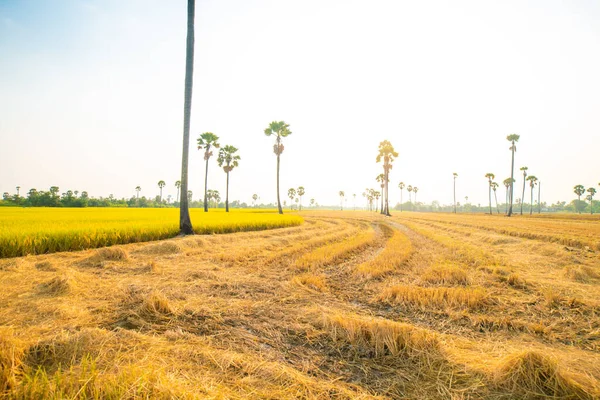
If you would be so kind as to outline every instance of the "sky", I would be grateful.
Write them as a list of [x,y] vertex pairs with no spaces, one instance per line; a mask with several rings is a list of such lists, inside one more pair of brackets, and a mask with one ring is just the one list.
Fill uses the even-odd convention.
[[[390,203],[400,200],[399,181],[419,187],[418,201],[452,204],[453,172],[457,172],[457,201],[488,204],[487,172],[494,173],[499,184],[510,175],[511,155],[506,135],[521,134],[515,157],[515,170],[525,165],[542,183],[542,202],[572,201],[574,185],[600,186],[600,1],[540,1],[262,0],[196,0],[194,80],[190,140],[189,185],[195,200],[203,196],[205,167],[202,152],[197,150],[196,140],[202,131],[218,134],[221,144],[239,147],[240,165],[230,174],[230,199],[250,202],[253,192],[264,202],[276,201],[276,157],[273,153],[274,139],[262,133],[272,120],[285,120],[293,134],[285,138],[281,164],[281,195],[284,200],[289,187],[305,186],[305,205],[311,197],[321,204],[339,204],[338,191],[344,190],[350,207],[354,193],[360,206],[365,188],[378,188],[375,179],[383,168],[375,162],[379,142],[388,139],[399,153],[390,175]],[[17,185],[24,194],[31,188],[87,191],[92,196],[132,197],[138,184],[146,197],[158,195],[158,180],[166,181],[165,195],[176,195],[175,182],[181,175],[186,24],[186,0],[0,0],[0,192],[14,193]],[[214,158],[209,161],[209,189],[219,190],[224,199],[226,176]]]

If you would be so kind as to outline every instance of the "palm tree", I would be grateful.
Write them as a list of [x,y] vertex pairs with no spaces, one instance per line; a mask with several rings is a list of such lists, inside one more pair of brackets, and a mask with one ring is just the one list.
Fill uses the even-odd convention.
[[510,218],[513,212],[512,208],[513,204],[514,182],[515,182],[514,177],[514,154],[516,151],[516,142],[518,142],[520,135],[516,134],[508,135],[506,139],[511,142],[511,147],[508,149],[511,150],[512,155],[511,168],[510,195],[509,199],[510,201],[510,207],[507,214]]
[[290,188],[289,190],[288,188],[288,197],[289,197],[291,201],[290,202],[290,210],[292,210],[293,204],[293,200],[296,195],[296,190],[294,188]]
[[175,182],[175,186],[177,189],[177,195],[176,200],[178,203],[179,199],[179,196],[181,184],[181,182],[182,181],[178,180]]
[[20,187],[21,186],[16,186],[16,188],[17,194],[16,192],[17,196],[18,197],[19,197]]
[[139,199],[139,194],[141,190],[141,187],[140,186],[136,186],[135,191],[136,189],[137,195],[136,193],[136,198]]
[[345,194],[345,192],[343,191],[339,191],[340,201],[341,206],[341,210],[343,210],[343,201]]
[[373,190],[373,194],[372,197],[374,197],[375,201],[376,208],[375,212],[379,211],[378,210],[379,198],[381,197],[382,199],[382,205],[383,203],[383,198],[381,195],[381,192]]
[[400,209],[401,213],[402,211],[402,207],[403,199],[402,201],[403,195],[403,190],[405,187],[405,186],[404,182],[400,182],[398,186],[401,192],[401,196]]
[[409,204],[410,202],[412,207],[412,198],[411,196],[413,189],[412,185],[408,185],[407,190],[409,193]]
[[280,156],[284,149],[284,147],[281,143],[281,138],[289,136],[292,133],[289,129],[289,124],[287,124],[283,121],[273,121],[264,131],[266,136],[276,135],[276,143],[273,148],[275,153],[277,157],[277,194],[278,208],[279,214],[283,214],[283,211],[281,205],[279,190],[280,161]]
[[[185,79],[184,100],[184,114],[182,164],[181,181],[181,189],[184,193],[188,193],[188,166],[189,144],[190,121],[193,81],[194,40],[195,0],[188,0],[187,17],[186,59]],[[186,235],[194,233],[189,213],[188,198],[182,198],[180,205],[180,233]]]
[[314,207],[315,201],[315,200],[316,199],[312,198],[311,197],[310,202],[311,207]]
[[[533,176],[534,175],[530,175],[526,178],[530,185],[531,191],[531,195],[530,200],[531,198],[530,211],[530,215],[532,215],[533,207],[533,190],[535,186],[537,181],[537,177]],[[523,202],[522,200],[521,205]]]
[[[188,193],[187,197],[189,203],[190,202],[192,201],[193,192],[190,190],[189,189],[187,193]],[[183,197],[182,200],[183,202]]]
[[527,177],[527,173],[528,167],[524,166],[525,167],[521,167],[520,170],[523,171],[523,179],[524,179],[522,195],[521,199],[522,199],[521,203],[520,212],[521,216],[523,214],[523,210],[524,196],[526,183]]
[[415,195],[415,209],[417,205],[417,193],[419,189],[415,186],[414,188],[413,186],[413,192]]
[[257,194],[253,194],[252,197],[253,201],[253,205],[254,207],[256,206],[256,202],[258,198],[258,195]]
[[504,185],[506,189],[505,204],[505,213],[508,214],[508,209],[509,197],[511,182],[511,178],[506,178],[503,182]]
[[497,189],[499,185],[497,182],[493,182],[492,181],[491,186],[494,192],[495,202],[497,210],[497,214],[499,214],[499,211],[497,199]]
[[234,168],[238,166],[241,159],[239,155],[235,154],[238,150],[238,149],[231,145],[227,145],[222,148],[219,151],[218,159],[217,160],[219,167],[222,167],[227,176],[226,183],[226,212],[229,212],[228,194],[229,182],[229,174]]
[[590,194],[587,196],[590,202],[590,214],[593,214],[593,197],[597,192],[595,188],[591,187],[587,189],[587,192]]
[[[376,181],[380,183],[380,187],[381,187],[383,193],[384,193],[385,185],[385,176],[384,174],[380,174],[376,177]],[[381,214],[384,214],[384,206],[383,202],[384,200],[384,196],[382,196],[381,199],[381,209],[380,207]]]
[[302,197],[305,193],[305,190],[303,186],[299,186],[297,190],[297,194],[299,197],[299,211],[301,211],[302,203]]
[[158,186],[160,190],[160,202],[162,202],[162,191],[165,185],[165,182],[162,180],[161,179],[158,183]]
[[488,180],[489,203],[490,215],[492,215],[491,195],[492,185],[492,181],[495,177],[496,176],[492,173],[486,173],[485,176]]
[[167,203],[170,203],[172,196],[169,194],[167,197]]
[[377,164],[383,160],[383,167],[385,178],[384,182],[385,186],[384,192],[382,194],[385,198],[385,208],[382,213],[390,217],[389,208],[389,193],[388,189],[389,177],[389,173],[392,168],[392,164],[395,158],[398,157],[398,153],[394,149],[393,145],[387,140],[380,142],[376,159]]
[[206,197],[207,191],[207,186],[208,164],[209,158],[214,154],[211,150],[212,147],[219,148],[220,144],[218,143],[219,137],[214,134],[210,132],[206,132],[201,134],[197,141],[197,149],[199,150],[204,149],[204,159],[206,164],[205,171],[205,186],[204,211],[207,212],[208,210],[208,206]]
[[453,203],[454,213],[458,212],[457,211],[456,204],[456,179],[458,176],[459,175],[455,172],[453,172],[453,184],[454,182],[453,189],[453,196],[454,200]]
[[[578,195],[578,202],[577,209],[579,209],[579,205],[581,194],[582,196],[585,192],[585,187],[582,185],[576,185],[574,188],[574,193]],[[579,211],[579,214],[581,214],[581,210],[577,210]]]

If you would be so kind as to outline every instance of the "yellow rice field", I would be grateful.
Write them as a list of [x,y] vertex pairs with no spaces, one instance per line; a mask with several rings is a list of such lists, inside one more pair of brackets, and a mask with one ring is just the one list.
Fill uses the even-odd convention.
[[[63,251],[70,251],[114,245],[163,239],[176,236],[179,230],[179,210],[174,208],[154,209],[119,208],[10,208],[0,208],[0,258],[21,256],[29,254],[42,254]],[[280,215],[273,211],[261,210],[233,210],[229,213],[219,210],[211,210],[207,213],[200,209],[190,209],[191,217],[195,232],[199,234],[227,233],[278,228],[299,225],[303,219],[296,215]]]

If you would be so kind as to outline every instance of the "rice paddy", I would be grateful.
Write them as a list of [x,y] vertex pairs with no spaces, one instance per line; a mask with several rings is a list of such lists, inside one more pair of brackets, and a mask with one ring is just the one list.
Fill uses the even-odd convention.
[[[157,209],[107,208],[15,208],[2,207],[0,211],[0,258],[86,249],[128,243],[157,240],[176,236],[179,231],[178,216],[180,210],[172,208]],[[191,209],[190,212],[196,234],[227,233],[268,229],[299,225],[303,219],[296,215],[279,215],[273,211],[237,210],[227,213],[222,210],[211,210],[208,214],[199,209]]]
[[105,248],[0,259],[0,394],[7,398],[148,398],[387,399],[410,398],[435,399],[600,399],[600,260],[598,219],[519,217],[400,213],[387,218],[373,212],[302,212],[304,224],[267,230],[181,237],[156,242],[123,244]]

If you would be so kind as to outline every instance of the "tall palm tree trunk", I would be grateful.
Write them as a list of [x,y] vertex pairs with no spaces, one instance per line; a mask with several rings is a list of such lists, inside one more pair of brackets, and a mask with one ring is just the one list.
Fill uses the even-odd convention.
[[[186,49],[186,67],[185,78],[184,101],[184,123],[183,142],[182,161],[181,186],[183,193],[187,193],[188,189],[188,164],[189,142],[190,122],[193,80],[194,41],[195,0],[188,0],[187,30]],[[188,201],[187,196],[182,196],[184,197],[180,203],[180,233],[185,235],[194,233],[189,213]]]
[[499,209],[497,199],[497,194],[495,189],[494,192],[495,202],[497,210],[497,214],[499,214]]
[[283,214],[283,212],[280,199],[280,185],[279,181],[280,169],[280,156],[278,153],[277,158],[277,194],[278,210],[279,214]]
[[162,202],[162,188],[160,188],[160,202]]
[[385,185],[385,191],[386,201],[385,206],[386,210],[385,214],[386,216],[390,216],[391,215],[389,211],[389,189],[388,191],[389,185],[388,186],[389,176],[389,169],[386,173],[385,180],[386,178]]
[[381,214],[384,214],[384,203],[385,191],[386,190],[382,189],[381,200],[381,205],[380,210],[379,210]]
[[456,213],[457,212],[456,207],[456,179],[454,179],[453,192],[453,203],[454,213]]
[[530,215],[532,215],[533,207],[533,188],[534,188],[532,185],[531,190],[531,198],[530,211]]
[[[510,206],[507,214],[510,218],[513,212],[513,204],[514,184],[514,148],[512,151],[511,173],[510,194],[509,200],[510,202]],[[513,149],[514,147],[514,142],[513,144]]]
[[226,189],[226,212],[229,212],[228,193],[229,185],[229,172],[227,172]]
[[207,212],[208,212],[207,192],[207,183],[208,165],[208,158],[206,159],[205,168],[205,182],[204,201],[204,211]]
[[489,203],[490,215],[493,215],[492,209],[491,196],[491,185],[489,185],[489,190],[488,188],[489,196]]
[[524,181],[522,194],[521,201],[520,210],[520,214],[523,215],[523,211],[524,197],[526,182],[525,178],[524,176]]

